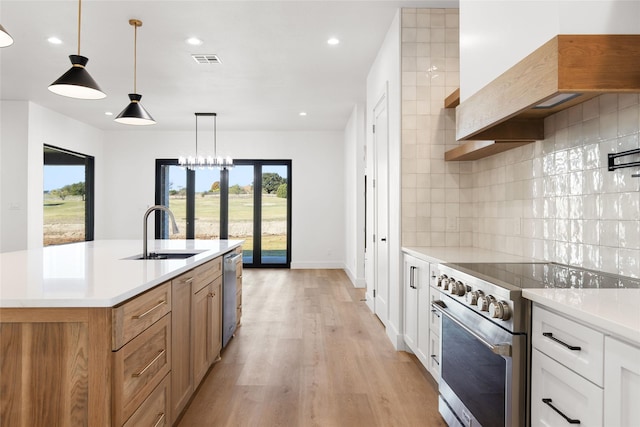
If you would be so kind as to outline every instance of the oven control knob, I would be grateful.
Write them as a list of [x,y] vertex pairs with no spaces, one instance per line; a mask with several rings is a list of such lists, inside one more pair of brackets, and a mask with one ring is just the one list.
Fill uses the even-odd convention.
[[450,283],[452,286],[455,281],[455,279],[451,278],[447,278],[442,281],[443,289],[445,290],[449,290],[449,289]]
[[477,304],[480,311],[489,311],[489,308],[491,304],[495,301],[495,298],[491,295],[482,295],[478,297]]
[[508,304],[504,301],[493,301],[489,307],[489,313],[491,317],[496,318],[503,320],[508,320],[511,316],[510,310]]
[[457,281],[454,288],[452,289],[451,293],[453,294],[461,297],[465,295],[466,291],[466,287],[462,282],[458,281]]
[[485,294],[480,290],[477,291],[472,291],[467,293],[466,296],[466,300],[469,305],[474,305],[478,304],[478,298]]
[[437,287],[443,287],[445,282],[448,280],[448,276],[444,274],[443,274],[439,276],[437,282]]
[[450,282],[450,290],[449,288],[450,294],[454,295],[458,292],[456,291],[459,284],[462,284],[458,281],[452,280]]

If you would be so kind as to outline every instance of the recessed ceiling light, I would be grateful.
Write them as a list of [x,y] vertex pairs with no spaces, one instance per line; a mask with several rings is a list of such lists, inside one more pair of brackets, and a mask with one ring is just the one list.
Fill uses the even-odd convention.
[[303,111],[304,112],[300,112],[299,115],[300,116],[307,116],[307,113]]
[[62,40],[59,39],[59,38],[52,36],[47,39],[48,42],[52,44],[58,45],[62,44]]
[[191,37],[186,40],[186,44],[187,43],[191,45],[198,46],[203,44],[203,41],[200,39],[195,37]]
[[331,38],[327,40],[327,43],[330,45],[336,45],[340,43],[340,40],[336,38]]
[[108,116],[112,116],[113,114],[112,112],[108,111],[104,113],[104,114]]

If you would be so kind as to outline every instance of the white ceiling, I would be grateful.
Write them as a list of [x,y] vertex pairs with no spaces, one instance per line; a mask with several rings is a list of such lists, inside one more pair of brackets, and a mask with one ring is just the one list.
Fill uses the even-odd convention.
[[[77,53],[77,0],[56,1],[2,0],[0,4],[0,22],[13,36],[15,44],[0,50],[0,98],[4,100],[28,100],[104,130],[186,130],[194,127],[194,112],[217,112],[219,130],[343,130],[355,103],[364,102],[366,77],[398,7],[458,7],[458,0],[420,1],[308,1],[236,1],[83,0],[82,8],[81,54],[89,58],[87,69],[108,97],[101,100],[76,100],[53,94],[46,88],[70,67],[68,55]],[[138,29],[137,58],[137,92],[143,95],[142,104],[158,122],[154,127],[134,127],[116,123],[112,120],[128,103],[127,94],[133,91],[133,27],[127,22],[132,18],[143,20],[143,26]],[[223,64],[199,65],[191,58],[191,54],[218,54]],[[184,41],[193,35],[205,41],[201,46],[190,46]],[[46,41],[51,35],[60,38],[64,44],[54,46]],[[329,37],[338,37],[342,42],[335,47],[325,43]],[[299,117],[299,111],[307,111],[307,117]],[[114,116],[105,116],[106,111],[113,112]]]

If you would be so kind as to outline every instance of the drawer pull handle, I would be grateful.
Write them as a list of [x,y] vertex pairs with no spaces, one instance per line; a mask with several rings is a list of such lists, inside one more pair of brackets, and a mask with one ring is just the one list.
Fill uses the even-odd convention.
[[190,277],[190,278],[185,280],[184,283],[191,283],[194,279],[194,277]]
[[158,413],[158,418],[157,422],[153,425],[153,427],[157,427],[164,424],[163,422],[165,418],[165,414],[164,413],[160,413],[159,415]]
[[165,350],[163,349],[164,350],[160,350],[156,357],[147,364],[142,370],[137,373],[132,373],[132,377],[136,378],[141,376],[156,362],[165,354]]
[[132,316],[132,319],[137,320],[141,319],[145,317],[162,306],[162,305],[166,304],[166,300],[162,300],[158,302],[158,304],[152,307],[143,313],[136,315]]
[[431,312],[436,315],[436,317],[440,318],[441,317],[439,312],[437,310],[433,309],[431,309]]
[[434,354],[430,355],[430,356],[434,362],[438,365],[440,365],[439,361],[438,360],[436,355]]
[[582,347],[578,346],[572,346],[554,337],[552,333],[548,332],[543,332],[543,334],[542,335],[562,345],[570,350],[575,351],[580,351]]
[[576,419],[572,419],[568,417],[553,405],[552,404],[552,399],[550,398],[542,398],[542,402],[549,406],[550,407],[557,413],[563,417],[569,424],[581,424],[580,420]]

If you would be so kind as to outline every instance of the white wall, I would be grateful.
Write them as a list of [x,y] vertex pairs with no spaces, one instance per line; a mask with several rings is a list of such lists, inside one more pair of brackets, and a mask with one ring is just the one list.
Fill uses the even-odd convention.
[[365,287],[364,262],[364,218],[365,210],[364,201],[365,197],[364,178],[365,116],[364,105],[356,105],[345,128],[344,137],[344,168],[345,222],[345,271],[354,285],[358,287]]
[[[400,11],[398,11],[388,31],[367,77],[366,130],[367,153],[372,153],[373,141],[374,136],[372,132],[375,105],[388,88],[389,146],[389,189],[400,189],[400,97]],[[389,289],[388,304],[389,310],[386,321],[386,332],[395,348],[401,347],[403,342],[400,332],[402,323],[401,318],[402,295],[401,291],[400,250],[401,237],[400,228],[400,191],[389,191],[389,232],[388,236],[389,252]],[[373,276],[374,262],[372,245],[368,245],[366,261],[367,302],[372,309],[373,293]],[[367,176],[371,177],[374,170],[372,156],[368,155],[366,161]],[[373,224],[373,207],[370,203],[367,209],[367,224]],[[367,229],[367,241],[372,242],[373,226]],[[367,192],[373,194],[369,178]],[[373,197],[368,197],[369,204]]]
[[[344,268],[345,252],[344,236],[345,224],[344,167],[343,132],[225,132],[217,131],[218,153],[241,159],[292,159],[292,268]],[[155,158],[174,158],[194,151],[195,132],[156,132],[146,129],[122,132],[108,132],[105,137],[106,175],[108,179],[105,204],[115,207],[110,209],[105,234],[108,238],[127,239],[139,239],[142,235],[142,218],[146,209],[154,204],[155,184]]]
[[0,252],[4,252],[27,249],[27,234],[28,224],[27,220],[28,198],[28,176],[26,167],[28,128],[28,103],[16,101],[1,101],[0,106],[1,110],[0,133],[0,163],[2,178],[0,185]]
[[640,34],[640,1],[614,0],[496,0],[460,0],[460,75],[461,101],[463,101],[551,38],[558,34]]
[[[32,103],[20,101],[2,101],[2,190],[0,197],[2,204],[2,224],[1,247],[2,252],[41,247],[43,242],[43,144],[52,145],[95,157],[95,186],[96,194],[102,194],[104,182],[102,172],[104,168],[102,152],[102,132],[90,126]],[[96,212],[95,221],[96,239],[101,238],[104,227],[104,206],[101,197],[97,197],[95,206]]]

